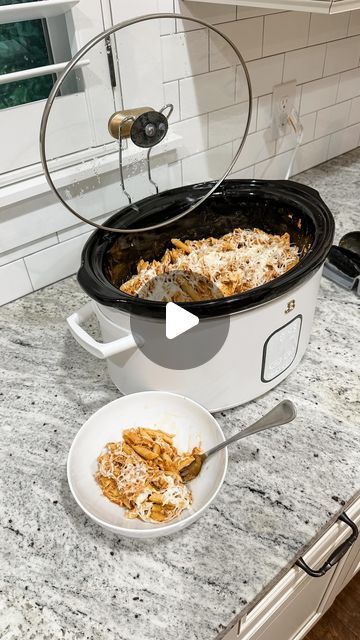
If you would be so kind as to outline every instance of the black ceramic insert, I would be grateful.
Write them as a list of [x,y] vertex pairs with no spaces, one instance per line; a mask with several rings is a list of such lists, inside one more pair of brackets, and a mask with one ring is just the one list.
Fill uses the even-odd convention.
[[[82,263],[78,273],[79,283],[88,295],[99,303],[125,311],[151,317],[163,317],[165,313],[165,303],[145,300],[122,293],[118,287],[136,272],[136,264],[141,257],[145,260],[159,259],[167,248],[171,247],[171,238],[190,239],[199,239],[211,236],[218,237],[238,227],[247,228],[256,227],[273,234],[290,233],[291,242],[299,246],[301,257],[299,263],[288,272],[268,283],[241,294],[217,300],[187,303],[182,305],[201,318],[220,316],[226,314],[240,312],[267,302],[285,293],[309,278],[324,261],[332,244],[334,232],[334,221],[331,213],[316,191],[306,185],[288,181],[238,180],[225,180],[205,202],[183,218],[162,228],[140,234],[118,234],[97,230],[91,235],[82,252]],[[172,217],[208,192],[214,183],[208,182],[174,189],[144,199],[136,204],[136,208],[129,205],[114,215],[105,223],[109,226],[127,228],[150,225]]]

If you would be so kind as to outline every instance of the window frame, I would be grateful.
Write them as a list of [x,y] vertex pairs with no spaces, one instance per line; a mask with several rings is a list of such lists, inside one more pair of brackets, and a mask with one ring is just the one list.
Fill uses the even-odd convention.
[[[27,190],[35,194],[37,188],[43,193],[46,182],[43,175],[39,152],[39,133],[40,121],[46,100],[37,101],[0,110],[0,126],[3,132],[2,147],[3,152],[0,157],[0,188],[6,188],[6,193],[12,190],[15,199],[17,191],[23,191],[19,183],[27,180]],[[89,131],[91,138],[91,142],[95,147],[109,142],[108,133],[96,126],[97,114],[99,118],[105,113],[111,114],[114,110],[114,96],[110,80],[107,58],[98,56],[96,60],[91,62],[91,68],[97,78],[109,77],[109,82],[94,82],[93,86],[85,87],[84,91],[56,98],[62,102],[63,119],[55,123],[61,137],[76,113],[79,114],[79,102],[83,102],[80,109],[87,114],[86,123],[87,131],[79,135],[72,151],[61,159],[61,167],[68,167],[69,175],[77,171],[76,165],[85,157],[89,143]],[[104,22],[102,0],[81,0],[76,4],[70,0],[71,9],[63,13],[65,20],[72,56],[87,42],[104,29]],[[50,3],[61,4],[60,0],[49,0]],[[30,4],[45,5],[44,0]],[[55,20],[54,13],[49,20]]]

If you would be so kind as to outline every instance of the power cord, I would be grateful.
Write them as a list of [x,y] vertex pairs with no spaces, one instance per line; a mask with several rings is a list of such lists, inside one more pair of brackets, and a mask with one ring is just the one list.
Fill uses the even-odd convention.
[[303,138],[304,128],[300,120],[300,116],[295,108],[293,108],[290,113],[288,117],[288,123],[292,129],[296,137],[296,142],[285,177],[286,181],[290,178],[297,153],[300,146]]

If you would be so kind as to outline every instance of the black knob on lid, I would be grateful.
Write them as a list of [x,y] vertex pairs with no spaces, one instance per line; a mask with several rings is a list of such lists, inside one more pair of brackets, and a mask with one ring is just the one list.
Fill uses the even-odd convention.
[[139,147],[148,148],[155,146],[165,137],[168,129],[168,120],[162,113],[155,111],[149,111],[140,115],[134,122],[131,128],[130,136],[134,144]]

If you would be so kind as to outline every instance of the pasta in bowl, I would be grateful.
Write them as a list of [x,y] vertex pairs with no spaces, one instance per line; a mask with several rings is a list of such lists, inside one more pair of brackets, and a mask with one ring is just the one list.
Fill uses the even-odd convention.
[[[150,538],[172,534],[184,528],[199,518],[215,498],[223,483],[227,466],[227,453],[226,448],[208,461],[202,474],[186,486],[180,479],[179,468],[186,463],[194,450],[206,450],[225,439],[219,424],[208,411],[191,399],[172,393],[158,391],[137,393],[122,397],[106,405],[89,418],[79,431],[72,444],[68,458],[67,470],[70,489],[77,503],[87,515],[100,525],[120,535],[137,538]],[[143,456],[149,451],[156,455],[150,459]],[[120,476],[126,480],[118,485],[116,481]]]
[[106,497],[114,503],[126,508],[126,517],[131,518],[138,518],[148,522],[167,522],[174,519],[192,504],[192,492],[184,483],[180,474],[180,470],[195,460],[194,456],[202,451],[197,446],[189,453],[180,454],[174,445],[174,436],[157,429],[145,429],[141,427],[123,431],[123,442],[111,442],[106,445],[106,452],[98,457],[99,467],[95,477]]

